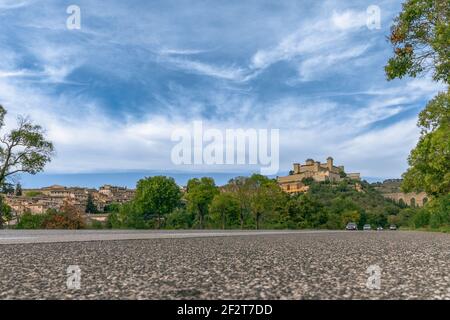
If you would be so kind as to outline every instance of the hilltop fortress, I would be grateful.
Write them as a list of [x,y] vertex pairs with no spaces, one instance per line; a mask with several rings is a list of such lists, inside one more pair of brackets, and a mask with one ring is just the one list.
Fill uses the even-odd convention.
[[332,157],[328,157],[326,163],[321,163],[312,159],[308,159],[305,164],[293,163],[293,169],[288,176],[278,177],[278,182],[283,190],[288,193],[304,192],[308,190],[308,186],[303,183],[303,179],[311,178],[315,181],[320,182],[328,181],[333,182],[339,182],[346,178],[354,180],[360,181],[360,173],[345,173],[344,166],[335,166],[334,161]]

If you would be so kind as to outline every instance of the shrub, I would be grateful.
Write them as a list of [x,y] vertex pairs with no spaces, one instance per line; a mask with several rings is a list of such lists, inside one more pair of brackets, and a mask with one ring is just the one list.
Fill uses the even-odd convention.
[[167,215],[166,224],[166,229],[188,229],[192,228],[195,219],[194,215],[186,210],[181,208],[177,208],[171,213]]
[[45,214],[31,214],[30,212],[26,212],[20,217],[18,222],[16,226],[17,229],[39,229],[43,228],[43,224],[46,219],[47,219],[47,215]]
[[421,228],[426,227],[429,225],[430,219],[430,215],[428,211],[424,209],[421,209],[417,211],[413,217],[413,226],[416,228]]
[[434,228],[438,228],[442,226],[446,226],[450,225],[450,194],[442,197],[434,199],[425,206],[425,210],[429,211],[430,217],[430,227]]
[[89,225],[90,230],[91,229],[97,229],[95,230],[102,229],[104,228],[104,223],[101,222],[96,220],[92,220]]

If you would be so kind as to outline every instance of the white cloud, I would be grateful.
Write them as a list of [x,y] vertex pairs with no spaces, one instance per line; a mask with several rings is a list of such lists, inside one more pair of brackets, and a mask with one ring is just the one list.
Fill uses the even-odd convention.
[[175,58],[166,58],[166,62],[167,61],[178,68],[183,70],[188,71],[195,73],[222,79],[231,80],[241,81],[245,79],[245,70],[241,68],[232,67],[216,66],[214,65],[192,60]]
[[2,9],[3,10],[8,10],[20,8],[24,7],[30,4],[33,1],[21,0],[1,0],[0,3],[0,13]]
[[337,68],[339,67],[338,63],[341,61],[349,61],[362,55],[369,49],[370,45],[359,45],[349,49],[339,50],[322,50],[331,53],[325,54],[312,55],[301,62],[299,68],[299,73],[301,77],[301,80],[305,81],[313,79],[319,75],[323,74],[325,72],[329,72],[331,67]]
[[271,48],[258,50],[252,57],[250,67],[254,69],[264,69],[280,61],[295,61],[298,66],[300,76],[302,80],[313,80],[321,75],[323,71],[329,72],[333,69],[339,67],[339,62],[344,61],[348,62],[365,54],[372,45],[370,42],[363,44],[356,43],[352,45],[354,35],[360,32],[365,23],[366,12],[348,10],[341,12],[333,11],[333,14],[308,20],[296,31],[285,37],[275,46]]
[[360,28],[366,26],[367,16],[366,12],[364,11],[347,10],[340,12],[334,10],[331,19],[332,25],[336,27],[341,30],[345,30],[354,29]]

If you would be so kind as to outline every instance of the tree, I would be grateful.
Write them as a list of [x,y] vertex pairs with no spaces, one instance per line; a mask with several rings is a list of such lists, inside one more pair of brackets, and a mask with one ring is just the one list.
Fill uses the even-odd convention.
[[[52,143],[46,140],[45,133],[42,127],[34,124],[29,118],[23,117],[18,117],[18,124],[17,128],[12,130],[4,135],[0,139],[0,185],[2,186],[7,183],[7,179],[18,173],[23,173],[36,174],[42,171],[47,163],[50,162],[54,152],[54,147]],[[7,111],[0,105],[0,128],[4,127],[4,119]],[[0,228],[2,225],[2,212],[0,212]]]
[[358,224],[360,220],[360,213],[356,210],[345,210],[341,215],[341,222],[342,222],[341,226],[344,226],[350,222],[354,222]]
[[239,215],[239,201],[231,193],[227,192],[223,192],[216,195],[213,199],[210,206],[210,211],[212,216],[218,221],[220,221],[222,229],[226,229],[227,225],[231,222],[237,220]]
[[106,213],[118,213],[120,211],[120,207],[121,207],[120,203],[114,202],[105,206],[103,210],[105,214]]
[[442,93],[432,100],[420,114],[418,124],[421,129],[421,136],[417,145],[411,152],[408,161],[410,167],[403,176],[402,188],[405,192],[414,191],[424,191],[433,196],[441,196],[450,193],[450,92],[446,93]]
[[325,216],[323,213],[323,208],[322,204],[317,201],[308,193],[304,194],[297,195],[291,198],[287,204],[287,208],[290,221],[294,223],[297,228],[315,228],[320,226],[327,221],[323,221]]
[[98,213],[98,209],[94,202],[92,194],[88,194],[87,202],[85,212],[88,213]]
[[167,219],[166,228],[173,229],[189,229],[193,226],[195,218],[194,214],[193,214],[182,207],[178,207],[174,211],[167,215]]
[[215,184],[214,180],[215,179],[211,178],[204,177],[200,179],[195,178],[188,181],[187,188],[186,199],[188,202],[188,210],[195,213],[197,216],[200,227],[202,230],[205,226],[205,218],[208,214],[210,205],[215,195],[219,193],[218,189]]
[[[450,84],[450,2],[446,0],[407,0],[403,5],[402,11],[395,20],[391,32],[390,41],[394,49],[394,56],[389,60],[385,69],[388,80],[409,76],[414,77],[432,72],[434,81],[441,81],[448,85]],[[417,145],[412,151],[408,160],[410,167],[403,176],[404,180],[402,187],[403,191],[424,190],[432,196],[438,197],[450,193],[450,94],[447,86],[447,91],[439,93],[426,107],[420,114],[418,124],[421,129],[421,136]]]
[[3,195],[0,195],[0,210],[3,214],[0,217],[0,219],[3,221],[0,221],[0,225],[4,225],[2,224],[11,221],[13,218],[13,213],[12,209],[4,200]]
[[259,174],[255,174],[250,177],[248,181],[249,185],[250,199],[250,209],[255,222],[255,228],[260,229],[262,219],[268,215],[273,214],[276,210],[278,205],[283,197],[283,193],[281,189],[275,180],[270,179],[265,176]]
[[395,18],[389,39],[394,48],[394,55],[389,61],[385,68],[388,79],[402,78],[407,75],[413,77],[425,72],[433,71],[433,78],[437,81],[443,81],[448,84],[450,83],[450,47],[449,43],[450,35],[450,2],[447,0],[407,0],[403,5],[401,13]]
[[82,212],[75,206],[67,202],[62,206],[60,211],[49,209],[45,215],[41,228],[48,229],[81,229],[85,228],[85,221]]
[[181,190],[173,178],[162,176],[156,176],[142,179],[138,182],[134,203],[136,209],[143,217],[145,221],[152,217],[156,216],[157,221],[156,226],[159,230],[161,227],[161,220],[168,214],[180,205],[181,195]]
[[250,192],[249,185],[250,187],[249,178],[240,176],[230,180],[226,187],[227,191],[232,192],[237,200],[239,204],[239,214],[240,228],[244,230],[244,225],[248,214],[250,211]]
[[10,195],[15,194],[15,189],[13,184],[11,183],[5,182],[1,187],[0,185],[1,191],[1,193],[4,194]]

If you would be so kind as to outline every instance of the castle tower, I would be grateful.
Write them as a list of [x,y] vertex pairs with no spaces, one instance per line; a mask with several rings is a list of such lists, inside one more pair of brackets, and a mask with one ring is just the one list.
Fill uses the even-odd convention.
[[333,167],[333,159],[332,157],[328,157],[327,160],[327,166],[328,170],[329,170],[331,171]]

